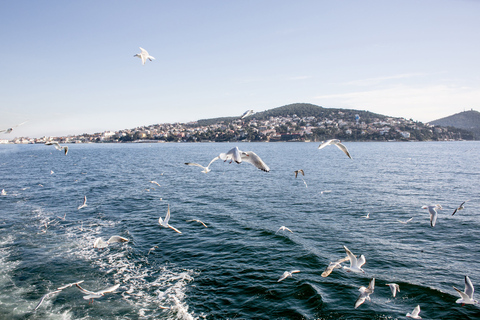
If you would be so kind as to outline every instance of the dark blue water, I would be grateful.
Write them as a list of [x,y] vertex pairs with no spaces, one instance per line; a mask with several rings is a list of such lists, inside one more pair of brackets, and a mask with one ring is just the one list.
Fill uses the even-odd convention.
[[[452,286],[464,289],[464,276],[468,274],[476,289],[480,288],[480,142],[433,142],[428,143],[345,143],[354,159],[350,160],[333,145],[317,151],[318,143],[259,143],[237,144],[241,150],[256,152],[272,169],[265,173],[246,163],[238,164],[219,161],[212,164],[210,173],[204,175],[200,168],[185,166],[183,162],[197,162],[205,165],[218,154],[233,148],[234,144],[71,144],[67,157],[52,147],[41,145],[0,145],[0,188],[8,193],[0,198],[0,319],[402,319],[419,304],[423,319],[479,319],[479,306],[462,306],[454,302],[459,298]],[[357,255],[366,255],[365,274],[348,273],[338,268],[326,279],[320,276],[329,262],[345,256],[344,245]],[[51,296],[33,313],[34,308],[43,295],[64,284],[82,280],[86,289],[99,290],[119,283],[121,288],[89,304],[74,286]],[[354,310],[359,286],[367,286],[373,276],[377,281],[370,300]],[[114,234],[131,239],[128,243],[111,245],[104,250],[93,249],[93,242],[98,236],[106,240]],[[435,228],[430,227],[428,212],[420,207],[439,203],[442,207]],[[160,227],[157,218],[165,216],[169,203],[171,211],[170,224],[180,230],[182,234]],[[284,271],[296,269],[302,271],[281,282],[276,282]],[[397,282],[401,290],[394,299],[386,283]],[[295,179],[293,170],[304,169],[306,186],[300,178]],[[453,209],[466,200],[465,209],[452,216]],[[85,194],[88,200],[86,208],[78,210]],[[280,226],[286,226],[294,232],[276,232]],[[199,219],[206,223],[205,227],[188,219]],[[397,222],[413,218],[407,225]],[[363,218],[369,211],[370,219]]]

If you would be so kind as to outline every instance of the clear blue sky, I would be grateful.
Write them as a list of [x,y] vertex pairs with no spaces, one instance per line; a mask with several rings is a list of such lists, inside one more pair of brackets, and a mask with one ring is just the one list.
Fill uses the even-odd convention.
[[[425,122],[470,109],[480,110],[480,1],[405,0],[401,1],[246,1],[46,1],[1,1],[0,6],[0,32],[2,44],[0,55],[0,130],[28,120],[9,135],[0,134],[0,139],[22,136],[38,137],[99,132],[167,122],[185,122],[212,117],[240,115],[247,109],[261,111],[297,102],[313,103],[328,108],[352,108],[408,118]],[[143,66],[135,54],[140,52],[139,47],[144,48],[157,59]]]

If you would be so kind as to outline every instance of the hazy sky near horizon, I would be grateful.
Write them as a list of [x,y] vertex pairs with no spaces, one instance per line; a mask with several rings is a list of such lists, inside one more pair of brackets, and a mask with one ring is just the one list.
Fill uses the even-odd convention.
[[[16,136],[38,137],[100,132],[160,123],[185,122],[208,118],[240,115],[249,108],[257,112],[297,102],[311,103],[328,108],[352,108],[427,122],[469,109],[480,110],[480,1],[454,0],[352,1],[269,1],[196,1],[4,1],[0,3],[0,31],[3,49],[0,53],[0,130],[29,120],[9,134],[0,133],[0,139],[11,139]],[[140,52],[139,47],[144,48],[157,59],[142,66],[140,59],[132,56]]]

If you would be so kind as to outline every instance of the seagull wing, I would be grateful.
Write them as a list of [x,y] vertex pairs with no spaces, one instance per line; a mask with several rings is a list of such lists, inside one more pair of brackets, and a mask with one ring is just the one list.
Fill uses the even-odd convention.
[[363,291],[358,297],[355,303],[355,309],[365,302],[365,300],[367,296]]
[[333,140],[334,139],[329,139],[331,140],[324,141],[319,145],[318,149],[321,149],[329,145]]
[[110,293],[114,291],[120,287],[120,284],[117,284],[115,285],[102,290],[96,292],[93,294],[102,295],[106,293]]
[[167,226],[172,229],[178,233],[181,233],[179,234],[183,233],[174,227],[170,225]]
[[58,290],[62,290],[69,287],[73,286],[77,284],[83,283],[85,281],[83,280],[76,282],[67,284],[56,289]]
[[97,248],[102,249],[108,246],[108,242],[102,241],[104,240],[100,237],[96,239],[94,243],[94,248]]
[[465,294],[471,299],[473,299],[474,289],[473,285],[468,276],[465,276]]
[[435,208],[433,207],[429,207],[430,218],[431,226],[432,227],[434,227],[436,223],[437,217],[437,212]]
[[288,271],[285,271],[282,275],[277,281],[278,282],[280,282],[287,278],[288,276],[292,276],[291,275]]
[[344,152],[351,160],[352,158],[347,149],[342,143],[339,142],[335,144],[338,148]]
[[328,277],[332,272],[339,264],[336,262],[330,262],[330,264],[329,264],[321,275],[323,277]]
[[82,292],[88,295],[97,295],[97,293],[95,292],[90,291],[83,288],[77,283],[75,284],[78,289]]
[[414,309],[411,314],[408,314],[406,315],[414,318],[420,318],[419,315],[420,311],[420,307],[418,304]]
[[164,225],[166,225],[167,227],[170,217],[170,211],[169,206],[168,204],[168,208],[166,216],[164,222],[163,220]]
[[36,311],[47,297],[49,297],[49,296],[60,292],[62,290],[55,290],[57,291],[50,292],[42,296],[42,297],[37,305],[34,309],[34,311]]
[[115,243],[128,242],[129,240],[123,237],[119,236],[113,236],[107,241],[110,245],[110,243]]
[[362,254],[358,260],[357,259],[357,264],[360,269],[366,262],[365,256],[363,255]]
[[357,265],[357,259],[349,249],[345,246],[344,247],[344,248],[349,258],[350,262],[350,268],[351,268]]
[[265,171],[265,172],[269,172],[270,170],[270,168],[265,164],[261,158],[252,151],[248,151],[242,153],[241,159],[253,165],[259,169]]
[[194,163],[188,162],[186,163],[185,164],[185,165],[194,166],[200,167],[201,168],[205,170],[207,168],[197,163]]
[[209,168],[212,163],[221,158],[219,157],[221,156],[216,156],[218,157],[213,158],[208,165],[207,168]]

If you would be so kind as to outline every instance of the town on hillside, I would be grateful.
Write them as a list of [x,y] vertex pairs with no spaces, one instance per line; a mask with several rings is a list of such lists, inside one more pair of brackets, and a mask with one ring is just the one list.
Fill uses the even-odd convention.
[[342,109],[328,109],[312,105],[298,104],[269,110],[251,115],[245,118],[238,117],[220,118],[184,123],[168,123],[151,125],[116,131],[106,131],[92,134],[72,135],[60,137],[45,137],[33,139],[22,137],[11,140],[6,143],[43,143],[54,140],[63,143],[110,143],[133,142],[241,142],[318,141],[335,138],[345,141],[434,141],[457,140],[470,140],[474,138],[471,132],[459,128],[435,126],[403,118],[397,118],[380,115],[365,111]]

